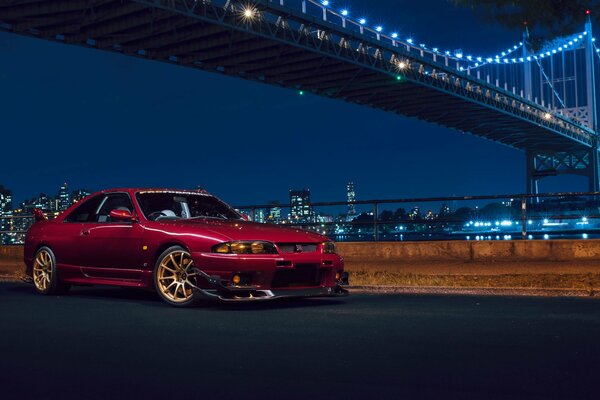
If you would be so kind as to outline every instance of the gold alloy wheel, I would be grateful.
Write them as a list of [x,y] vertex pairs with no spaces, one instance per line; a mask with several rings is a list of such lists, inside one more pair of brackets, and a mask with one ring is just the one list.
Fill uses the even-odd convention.
[[33,270],[33,278],[35,287],[40,291],[43,292],[47,291],[48,288],[52,279],[53,267],[52,258],[50,254],[47,250],[42,250],[38,252],[36,257],[34,261]]
[[193,283],[189,280],[197,275],[192,269],[193,261],[189,253],[182,250],[176,250],[167,254],[160,262],[157,272],[157,279],[158,287],[164,297],[175,303],[181,303],[189,301],[193,295]]

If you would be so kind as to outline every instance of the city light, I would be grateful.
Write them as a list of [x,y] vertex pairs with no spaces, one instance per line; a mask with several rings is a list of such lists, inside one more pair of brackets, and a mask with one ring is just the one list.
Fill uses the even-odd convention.
[[[470,63],[466,65],[457,65],[456,69],[463,71],[469,69],[477,69],[493,63],[515,64],[518,63],[530,62],[546,56],[550,56],[566,49],[568,45],[572,45],[582,39],[589,32],[585,31],[574,36],[567,42],[563,43],[555,49],[550,49],[539,55],[535,55],[523,57],[507,58],[512,53],[518,51],[523,47],[523,42],[508,47],[507,50],[500,52],[502,58],[499,56],[486,58],[479,56],[474,56],[470,55],[465,57],[462,52],[457,52],[443,51],[443,53],[459,61],[465,58]],[[244,19],[251,19],[255,17],[258,11],[247,7],[243,12]],[[350,14],[348,8],[343,8],[338,11],[341,16],[346,17]],[[321,0],[319,3],[324,7],[330,7],[333,3],[329,0]],[[373,27],[373,30],[380,34],[385,29],[379,25]],[[368,24],[366,18],[361,18],[355,21],[362,25]],[[390,34],[391,39],[399,39],[399,34],[394,32]],[[413,45],[413,38],[407,38],[406,43]],[[429,49],[429,47],[425,44],[419,44],[422,49]],[[431,49],[435,53],[440,52],[436,46]],[[599,48],[596,52],[600,52]],[[476,64],[473,60],[477,60]]]
[[242,13],[243,18],[247,20],[254,19],[258,11],[254,7],[248,6],[247,6],[243,8]]

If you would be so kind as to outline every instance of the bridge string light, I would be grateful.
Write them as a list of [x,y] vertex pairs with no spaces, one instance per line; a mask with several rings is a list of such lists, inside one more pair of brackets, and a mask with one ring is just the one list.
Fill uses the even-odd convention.
[[[573,46],[579,46],[587,32],[583,32],[567,39],[562,43],[553,48],[548,49],[538,54],[533,54],[526,57],[515,57],[511,55],[516,52],[522,50],[523,46],[522,41],[491,57],[468,55],[461,51],[440,51],[438,47],[430,48],[425,44],[418,44],[420,48],[449,58],[459,63],[456,68],[459,70],[475,70],[483,67],[487,65],[495,65],[502,64],[507,65],[527,62],[531,62],[537,59],[548,57],[568,49]],[[396,32],[389,33],[389,36],[383,33],[384,28],[379,25],[370,29],[383,37],[408,46],[415,46],[414,38],[409,37],[403,41],[399,40],[401,36]],[[316,4],[331,10],[332,2],[328,0],[309,0],[311,3]],[[346,8],[339,10],[339,14],[345,18],[349,16],[351,12]],[[366,18],[359,18],[356,22],[361,26],[365,26],[367,22]],[[252,17],[253,13],[250,12],[248,17]]]
[[[440,62],[439,57],[443,57],[447,67],[469,75],[475,71],[478,79],[486,79],[488,84],[492,84],[507,91],[512,91],[516,96],[519,89],[523,97],[523,89],[520,85],[518,75],[507,78],[506,76],[511,67],[523,63],[530,63],[539,67],[540,74],[546,82],[550,81],[543,67],[543,59],[563,54],[567,51],[574,51],[586,46],[588,32],[583,32],[554,42],[542,51],[534,53],[524,49],[525,44],[520,42],[499,52],[494,56],[486,57],[470,54],[461,50],[441,50],[437,47],[430,48],[425,44],[416,42],[414,38],[407,36],[402,37],[398,31],[392,30],[388,33],[382,25],[369,25],[366,17],[352,18],[349,9],[345,7],[336,9],[333,1],[327,0],[306,0],[303,4],[310,3],[322,9],[324,20],[335,23],[335,17],[339,18],[344,28],[350,29],[359,28],[360,33],[371,37],[375,35],[378,41],[386,42],[395,47],[405,47],[406,52],[420,51],[422,56],[432,57],[434,62]],[[403,79],[403,69],[417,67],[408,60],[397,60],[391,62],[398,75],[396,79]],[[418,67],[419,73],[443,79],[449,79],[443,74],[438,74],[435,70],[431,71],[421,63]],[[552,95],[552,108],[556,99],[564,109],[566,98],[562,99],[554,85],[550,84]],[[504,97],[505,104],[509,104],[508,98],[493,92],[491,94],[497,102]],[[512,100],[512,107],[520,107],[522,111],[529,108],[520,103]],[[546,95],[542,93],[540,99],[542,107],[550,106],[550,101],[544,102]],[[542,119],[549,118],[541,112],[537,115]],[[556,122],[552,114],[548,114],[551,122]],[[593,44],[597,54],[600,58],[600,50]],[[528,99],[538,104],[538,97]],[[456,77],[455,81],[458,86],[460,80]],[[499,67],[498,72],[493,72],[495,67]],[[489,89],[486,96],[490,97]],[[558,116],[558,123],[562,123]],[[304,6],[303,12],[307,12]],[[503,71],[503,75],[499,71]]]
[[249,4],[245,4],[247,5],[242,6],[240,13],[242,18],[247,21],[250,21],[256,18],[259,14],[259,13],[258,9],[253,6]]

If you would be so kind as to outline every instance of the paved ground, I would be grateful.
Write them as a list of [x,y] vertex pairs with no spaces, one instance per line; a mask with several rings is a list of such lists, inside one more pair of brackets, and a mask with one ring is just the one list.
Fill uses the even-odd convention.
[[600,300],[594,299],[529,298],[411,295],[355,295],[344,300],[322,299],[297,300],[246,306],[207,305],[185,310],[165,306],[150,293],[110,288],[77,288],[65,297],[43,297],[34,294],[30,285],[0,282],[0,398],[75,399],[153,398],[182,399],[379,399],[455,398],[468,399],[547,399],[600,398]]

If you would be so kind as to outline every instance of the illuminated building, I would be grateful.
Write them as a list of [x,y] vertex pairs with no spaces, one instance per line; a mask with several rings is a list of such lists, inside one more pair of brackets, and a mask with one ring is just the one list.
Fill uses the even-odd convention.
[[0,186],[0,215],[7,214],[11,212],[12,208],[12,192],[8,189],[1,185]]
[[20,204],[20,210],[25,214],[32,214],[34,209],[39,209],[47,213],[56,211],[56,199],[49,197],[45,193],[40,193],[38,197],[31,198]]
[[355,202],[355,192],[354,183],[352,182],[348,182],[347,185],[347,199],[348,205],[347,220],[350,221],[356,216],[356,210],[354,202]]
[[449,206],[447,204],[443,204],[441,208],[440,207],[439,215],[440,217],[447,216],[451,214],[451,210]]
[[57,210],[59,211],[63,211],[65,210],[72,204],[70,198],[70,194],[68,188],[68,184],[65,182],[60,188],[57,197],[58,205]]
[[290,190],[289,194],[291,209],[291,214],[290,214],[292,221],[311,222],[312,210],[310,203],[310,189],[304,189],[302,190]]
[[282,218],[281,213],[282,209],[279,206],[279,202],[275,201],[273,201],[268,204],[273,205],[273,207],[269,208],[268,211],[268,220],[271,222],[277,223],[281,222]]
[[254,222],[263,223],[265,222],[265,210],[263,209],[256,209],[254,212],[253,220]]
[[83,189],[77,189],[72,191],[71,196],[71,200],[73,204],[78,202],[87,196],[91,194],[91,192],[87,190]]
[[419,206],[415,206],[411,211],[408,216],[410,220],[420,219],[421,217]]

